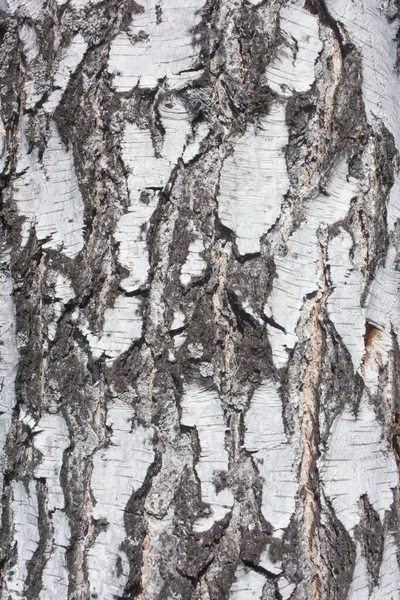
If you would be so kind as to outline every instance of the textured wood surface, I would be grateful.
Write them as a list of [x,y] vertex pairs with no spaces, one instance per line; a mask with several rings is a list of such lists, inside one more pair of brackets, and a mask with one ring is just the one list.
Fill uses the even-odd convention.
[[393,0],[0,0],[0,598],[13,600],[400,600],[400,553],[398,471],[400,463],[400,149],[399,2]]

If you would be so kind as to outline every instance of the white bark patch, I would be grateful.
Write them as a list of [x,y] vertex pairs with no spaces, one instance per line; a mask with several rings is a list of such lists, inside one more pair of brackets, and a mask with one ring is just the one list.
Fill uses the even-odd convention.
[[39,596],[39,600],[48,600],[53,597],[59,600],[68,600],[68,572],[66,558],[66,548],[69,546],[70,534],[68,519],[64,512],[60,510],[56,510],[52,515],[53,543],[51,554],[44,568],[42,576],[42,588]]
[[44,0],[6,0],[8,5],[9,13],[27,16],[33,19],[37,19],[42,11]]
[[131,424],[135,413],[131,407],[121,402],[115,403],[107,410],[107,425],[113,429],[109,445],[94,454],[91,487],[95,502],[93,509],[93,517],[108,522],[106,531],[101,531],[88,553],[88,569],[91,594],[96,594],[103,600],[112,600],[122,595],[129,573],[129,564],[126,554],[120,547],[126,537],[124,522],[124,510],[132,494],[142,486],[148,470],[154,459],[152,444],[153,429],[140,426],[135,427]]
[[338,236],[332,239],[328,246],[328,259],[331,280],[334,288],[328,299],[328,312],[337,332],[351,355],[354,369],[358,370],[364,355],[365,311],[360,304],[360,300],[363,288],[363,279],[360,271],[350,258],[350,254],[353,243],[350,235],[342,229]]
[[50,340],[54,340],[57,328],[57,322],[61,315],[64,307],[67,303],[75,297],[74,291],[68,278],[59,273],[56,275],[55,286],[55,295],[53,305],[52,305],[54,316],[52,320],[48,325],[48,337]]
[[253,453],[254,460],[263,480],[263,488],[262,509],[264,517],[274,528],[278,536],[289,525],[290,519],[295,509],[295,499],[297,488],[295,465],[295,450],[288,440],[284,430],[282,402],[279,393],[279,387],[272,382],[265,382],[255,391],[245,418],[245,446],[248,451]]
[[36,31],[34,27],[24,23],[19,32],[19,36],[23,46],[23,52],[25,56],[25,61],[26,67],[24,87],[25,97],[25,105],[26,109],[32,109],[41,98],[43,94],[43,90],[40,90],[38,86],[37,77],[35,77],[35,62],[37,66],[41,60],[39,56],[39,46]]
[[128,350],[134,341],[140,339],[142,332],[141,299],[137,297],[130,297],[120,296],[115,300],[114,307],[105,309],[103,332],[101,336],[94,335],[89,331],[87,327],[82,326],[82,330],[86,335],[91,347],[94,358],[99,358],[104,353],[110,363],[116,358],[124,352]]
[[190,243],[186,260],[181,269],[180,281],[182,285],[186,286],[190,284],[193,278],[199,277],[203,274],[207,264],[202,257],[204,250],[204,245],[202,236],[198,233],[196,233],[195,240]]
[[277,575],[281,573],[283,569],[282,568],[282,563],[280,562],[277,563],[272,560],[270,556],[269,547],[267,547],[263,552],[260,557],[259,562],[259,566],[263,568],[272,574]]
[[193,137],[189,142],[184,151],[182,158],[185,163],[189,162],[199,154],[201,145],[206,138],[209,132],[208,124],[204,120],[198,124],[198,125]]
[[268,304],[265,308],[265,314],[272,317],[285,331],[268,325],[268,332],[273,354],[274,363],[279,368],[286,367],[288,359],[288,351],[292,350],[297,342],[296,327],[306,295],[310,294],[318,290],[320,278],[318,274],[318,261],[320,256],[317,237],[318,228],[323,225],[330,226],[346,217],[351,199],[357,195],[358,189],[357,181],[348,177],[348,167],[346,161],[342,160],[336,168],[327,187],[327,196],[322,194],[310,202],[305,220],[296,231],[292,234],[287,243],[287,252],[285,256],[275,258],[276,264],[276,276]]
[[67,277],[61,274],[57,274],[55,289],[55,298],[63,305],[67,304],[71,300],[75,297],[75,294],[70,281]]
[[375,328],[368,336],[368,341],[362,365],[360,371],[365,383],[372,394],[377,393],[379,386],[379,380],[383,369],[388,363],[392,346],[392,337],[386,331]]
[[148,278],[149,264],[149,259],[146,239],[149,221],[157,205],[158,196],[152,192],[147,196],[149,204],[145,204],[138,201],[132,204],[129,208],[129,212],[121,216],[118,222],[115,234],[115,238],[119,245],[119,262],[128,269],[129,275],[121,280],[121,286],[125,291],[130,292],[135,291],[146,283]]
[[[374,279],[371,284],[366,302],[366,320],[376,327],[375,331],[371,334],[362,369],[364,380],[372,392],[376,392],[379,384],[379,376],[383,368],[387,363],[392,345],[391,334],[392,328],[400,342],[400,300],[399,296],[400,284],[400,274],[396,266],[397,258],[397,251],[392,240],[388,248],[384,263],[377,268]],[[389,233],[393,233],[400,214],[400,175],[396,172],[394,183],[391,190],[387,207],[387,224]]]
[[201,75],[202,70],[196,69],[196,65],[199,53],[199,47],[195,47],[192,37],[192,30],[201,20],[201,10],[205,0],[140,0],[145,12],[138,14],[134,14],[128,33],[124,32],[120,33],[111,44],[110,55],[108,67],[109,72],[114,75],[114,85],[118,92],[126,92],[137,86],[144,88],[152,88],[157,86],[160,79],[166,78],[170,88],[181,88]]
[[323,44],[319,38],[318,19],[302,8],[294,5],[289,5],[280,10],[280,29],[285,43],[278,48],[276,57],[266,69],[267,85],[275,92],[284,97],[289,97],[295,92],[307,92],[315,80],[314,66]]
[[179,309],[174,311],[173,316],[173,320],[171,326],[171,331],[173,331],[181,328],[184,327],[186,321],[186,317],[182,310]]
[[172,168],[182,155],[183,149],[192,133],[191,124],[194,115],[187,109],[185,105],[179,97],[172,97],[163,101],[158,108],[162,124],[165,131],[164,139],[161,151],[161,160],[166,161],[166,175]]
[[371,596],[371,600],[400,600],[400,572],[397,557],[397,545],[393,534],[389,533],[385,536],[383,557],[379,575],[379,584],[376,590],[374,590]]
[[6,164],[7,152],[7,135],[5,130],[3,126],[3,123],[0,118],[0,172],[1,174],[4,170],[5,164]]
[[53,91],[44,106],[44,110],[47,112],[54,112],[60,101],[67,87],[70,78],[80,63],[87,49],[87,44],[81,34],[77,34],[72,40],[70,45],[64,50],[63,55],[60,61],[56,72],[53,78]]
[[39,47],[36,32],[34,27],[24,23],[21,27],[19,34],[20,39],[23,45],[23,51],[27,62],[30,63],[38,57],[39,51]]
[[49,592],[61,600],[66,600],[68,596],[68,574],[66,562],[65,551],[69,543],[70,533],[68,519],[62,510],[65,506],[64,494],[60,482],[60,476],[63,460],[63,454],[70,444],[69,432],[64,417],[60,414],[52,414],[46,413],[39,421],[33,431],[35,448],[41,452],[42,460],[35,470],[36,478],[46,478],[47,496],[47,509],[51,514],[53,533],[53,541],[51,553],[44,569],[42,579],[43,584],[39,600],[47,600]]
[[[68,5],[77,10],[80,10],[85,8],[89,6],[94,6],[102,2],[104,0],[70,0]],[[56,0],[56,1],[60,6],[65,5],[68,0]]]
[[206,378],[208,377],[212,377],[214,374],[214,368],[212,364],[213,363],[205,362],[201,362],[199,366],[199,371],[201,376]]
[[396,172],[393,185],[391,189],[388,203],[387,208],[387,223],[388,231],[392,232],[396,223],[400,217],[400,173]]
[[256,311],[252,308],[251,303],[251,299],[247,298],[245,300],[241,302],[241,305],[242,309],[256,321],[261,325],[263,325],[263,321]]
[[[49,74],[45,59],[41,56],[35,28],[24,23],[21,27],[19,34],[23,47],[25,58],[25,80],[24,84],[25,98],[25,109],[32,109],[43,97],[46,91],[51,92],[42,108],[48,113],[54,113],[66,89],[72,74],[76,71],[87,49],[87,44],[80,33],[73,37],[69,46],[61,49],[54,61],[53,73]],[[53,85],[49,90],[45,82]]]
[[26,580],[28,574],[27,570],[27,566],[37,548],[39,540],[38,519],[38,509],[35,482],[31,480],[27,489],[22,481],[13,482],[11,486],[11,492],[12,496],[11,505],[11,510],[13,522],[13,539],[16,544],[16,549],[17,559],[16,564],[10,565],[7,569],[5,575],[5,600],[15,600],[19,598],[24,599],[25,595],[23,593]]
[[289,187],[284,150],[288,142],[288,132],[285,120],[285,108],[283,104],[275,103],[272,107],[269,115],[262,120],[258,129],[255,125],[250,125],[245,133],[236,144],[232,155],[225,159],[221,172],[219,201],[219,216],[223,224],[235,233],[239,253],[243,255],[260,251],[260,237],[268,231],[278,218],[283,198]]
[[[44,5],[44,0],[0,0],[0,9],[2,8],[6,11],[7,5],[10,12],[29,16],[35,19],[39,17]],[[86,6],[90,6],[98,4],[104,0],[69,0],[56,0],[56,4],[59,6],[64,6],[68,1],[71,7],[79,10],[85,8]]]
[[352,581],[350,587],[347,600],[369,600],[370,596],[369,591],[369,580],[366,560],[362,552],[361,544],[357,541],[356,546],[356,558]]
[[259,573],[245,567],[239,564],[235,573],[235,580],[231,587],[229,595],[229,600],[246,600],[250,599],[257,600],[261,600],[262,596],[263,588],[266,582],[266,578]]
[[200,343],[191,343],[193,344],[188,344],[188,352],[191,358],[196,360],[201,358],[203,356],[204,352],[204,348],[202,344]]
[[282,600],[289,600],[296,588],[295,584],[291,583],[284,577],[280,577],[278,580],[278,587]]
[[[174,316],[173,321],[171,327],[171,331],[177,330],[185,326],[186,321],[186,317],[181,310],[176,310],[178,311],[174,311]],[[183,332],[173,336],[175,337],[173,338],[174,344],[175,349],[179,349],[184,343],[186,340],[187,334]],[[176,360],[173,354],[171,356],[172,360]]]
[[350,2],[346,0],[327,0],[327,7],[335,19],[342,23],[350,37],[362,56],[362,86],[364,103],[368,120],[372,125],[378,125],[377,120],[382,120],[386,127],[393,135],[398,149],[400,149],[400,131],[398,125],[400,114],[400,80],[396,69],[397,55],[397,35],[399,27],[399,19],[388,19],[383,9],[382,3],[372,0],[360,0],[356,2]]
[[196,384],[191,384],[186,386],[181,403],[182,413],[181,424],[190,427],[196,427],[199,439],[201,451],[199,459],[195,467],[196,472],[201,482],[201,489],[202,501],[210,506],[211,514],[207,517],[199,517],[194,524],[194,531],[203,532],[208,530],[228,513],[233,505],[233,494],[227,487],[217,492],[215,485],[215,478],[221,472],[225,473],[228,469],[228,454],[225,448],[225,434],[226,428],[220,400],[218,395],[214,390],[201,388]]
[[366,314],[368,321],[379,326],[389,334],[392,326],[399,340],[400,328],[400,300],[399,296],[400,282],[400,273],[396,268],[396,258],[397,254],[396,249],[392,243],[390,243],[385,260],[384,265],[379,266],[370,288],[366,303]]
[[14,184],[14,194],[20,214],[26,218],[22,226],[21,234],[23,247],[26,243],[31,229],[34,226],[38,240],[47,240],[42,247],[62,251],[67,257],[74,258],[83,247],[83,221],[84,211],[83,202],[75,171],[72,151],[65,149],[54,122],[51,126],[51,135],[41,161],[39,157],[39,149],[35,148],[32,152],[28,154],[28,145],[23,132],[21,143],[21,151],[17,167],[18,176]]
[[119,245],[119,262],[128,269],[130,275],[121,281],[121,285],[127,292],[134,291],[146,283],[148,275],[149,263],[148,253],[146,240],[148,225],[158,201],[158,195],[153,188],[163,188],[169,179],[172,170],[182,154],[187,138],[191,131],[190,120],[191,116],[179,99],[172,99],[160,106],[160,116],[165,133],[161,156],[156,156],[149,130],[141,129],[135,124],[130,124],[126,126],[121,146],[123,160],[130,172],[128,179],[130,202],[128,212],[121,217],[117,226],[115,237]]
[[63,459],[64,450],[69,446],[70,442],[68,429],[64,417],[60,414],[52,414],[46,413],[42,417],[33,431],[34,435],[34,447],[42,453],[42,460],[35,470],[35,476],[39,478],[45,478],[47,487],[47,502],[48,510],[51,511],[57,508],[64,508],[64,496],[62,488],[60,484],[60,475]]
[[393,499],[392,489],[398,485],[398,473],[393,453],[384,440],[381,426],[377,421],[373,408],[364,397],[361,403],[358,414],[355,418],[348,407],[335,421],[330,435],[328,449],[321,461],[321,477],[326,495],[331,499],[336,514],[351,535],[360,518],[358,507],[359,500],[362,495],[367,494],[370,501],[382,520],[386,511],[390,509]]
[[7,437],[10,430],[12,417],[12,411],[16,401],[14,384],[18,365],[18,355],[16,335],[15,309],[13,299],[13,284],[10,272],[10,255],[5,253],[0,256],[0,304],[1,308],[0,313],[0,495],[2,494],[3,488],[3,475],[5,467],[5,460],[3,452]]
[[362,552],[360,543],[357,541],[356,550],[356,562],[352,581],[347,600],[400,600],[400,572],[397,557],[395,540],[393,534],[389,533],[385,536],[382,562],[380,570],[378,586],[369,594],[369,580],[366,560]]

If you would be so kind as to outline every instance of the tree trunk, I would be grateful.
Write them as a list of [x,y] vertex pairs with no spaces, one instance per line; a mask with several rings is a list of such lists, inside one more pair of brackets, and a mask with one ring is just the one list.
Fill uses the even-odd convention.
[[400,220],[400,79],[398,71],[398,2],[389,0],[0,0],[0,180],[1,184],[0,373],[1,598],[35,600],[400,600],[400,552],[398,474],[400,422]]

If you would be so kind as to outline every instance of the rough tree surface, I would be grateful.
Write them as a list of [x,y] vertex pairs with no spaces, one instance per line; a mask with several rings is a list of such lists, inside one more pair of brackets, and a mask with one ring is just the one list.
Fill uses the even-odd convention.
[[393,0],[0,0],[0,484],[1,488],[0,581],[2,600],[400,600],[400,548],[398,470],[400,456],[400,147],[399,4]]

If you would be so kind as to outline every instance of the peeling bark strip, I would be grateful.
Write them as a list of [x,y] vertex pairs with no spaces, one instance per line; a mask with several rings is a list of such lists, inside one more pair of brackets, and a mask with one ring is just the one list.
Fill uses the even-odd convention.
[[107,0],[0,0],[0,488],[1,492],[0,597],[9,600],[400,600],[400,510],[398,486],[400,401],[400,146],[399,3],[395,0]]

